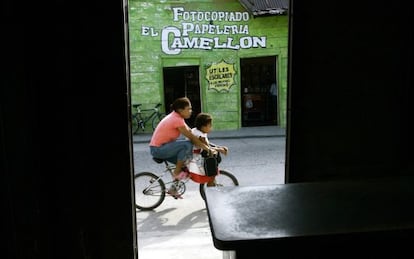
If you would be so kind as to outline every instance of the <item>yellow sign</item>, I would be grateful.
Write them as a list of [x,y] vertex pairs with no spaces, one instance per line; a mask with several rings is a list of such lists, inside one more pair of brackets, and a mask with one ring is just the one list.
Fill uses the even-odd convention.
[[208,90],[213,89],[219,92],[229,92],[230,87],[234,84],[234,79],[235,73],[234,64],[229,64],[223,61],[219,62],[221,63],[214,64],[207,68],[206,75],[206,79],[207,79],[209,83]]

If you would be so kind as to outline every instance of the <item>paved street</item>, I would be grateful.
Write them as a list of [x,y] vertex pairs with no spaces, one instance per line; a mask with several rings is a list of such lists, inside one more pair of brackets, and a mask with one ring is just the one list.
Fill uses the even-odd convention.
[[[213,245],[205,205],[198,191],[198,184],[189,181],[183,199],[176,200],[167,196],[162,205],[153,211],[145,212],[137,211],[138,242],[139,254],[140,259],[172,258],[179,259],[197,258],[202,259],[223,259],[223,252],[216,249]],[[220,167],[232,172],[238,179],[240,185],[258,185],[278,183],[284,183],[285,143],[285,137],[269,137],[216,139],[210,138],[212,142],[229,147],[229,156],[224,156]],[[145,171],[158,172],[163,169],[163,165],[153,162],[148,149],[147,143],[134,143],[134,164],[135,172]]]

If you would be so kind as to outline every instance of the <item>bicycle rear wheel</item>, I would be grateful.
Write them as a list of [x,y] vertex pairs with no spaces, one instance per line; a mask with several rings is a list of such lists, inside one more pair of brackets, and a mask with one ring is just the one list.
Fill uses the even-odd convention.
[[156,175],[150,172],[140,172],[134,176],[135,192],[135,200],[136,208],[142,210],[151,210],[156,208],[161,205],[165,198],[165,185],[162,179],[161,179]]
[[152,128],[154,131],[160,121],[167,115],[164,114],[159,114],[155,116],[154,117],[152,120]]
[[[239,184],[237,179],[233,174],[228,171],[220,169],[219,172],[220,173],[216,176],[215,177],[215,185],[211,187],[231,186],[238,186]],[[205,188],[211,188],[206,184],[202,183],[199,187],[199,190],[202,198],[205,200]]]
[[133,114],[131,123],[132,129],[132,134],[136,134],[138,132],[139,126],[138,121],[135,114],[134,116]]
[[139,130],[145,131],[144,130],[143,125],[143,121],[138,117],[137,116],[139,115],[134,114],[136,115],[133,115],[131,123],[132,125],[132,132],[133,134],[137,134]]

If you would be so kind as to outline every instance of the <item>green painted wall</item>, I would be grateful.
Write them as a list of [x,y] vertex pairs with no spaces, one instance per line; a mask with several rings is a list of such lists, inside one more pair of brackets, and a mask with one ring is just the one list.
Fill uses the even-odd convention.
[[[163,66],[200,65],[200,91],[203,111],[211,113],[214,117],[214,126],[215,130],[236,129],[241,127],[240,58],[268,56],[277,56],[277,75],[279,86],[279,126],[286,127],[287,60],[288,46],[288,16],[282,16],[254,17],[250,15],[248,21],[213,21],[213,24],[223,27],[227,25],[247,26],[248,34],[236,34],[226,35],[189,33],[188,37],[205,37],[210,38],[219,37],[220,42],[227,42],[228,37],[233,38],[233,44],[239,43],[240,38],[248,36],[266,37],[266,48],[261,47],[245,49],[218,49],[214,48],[210,50],[196,49],[184,49],[177,55],[166,54],[161,45],[162,33],[163,29],[168,26],[173,26],[182,30],[183,22],[201,25],[209,23],[205,21],[194,21],[182,20],[174,21],[173,8],[182,7],[186,11],[210,12],[215,11],[220,12],[247,13],[237,0],[201,0],[181,1],[155,0],[149,1],[129,0],[129,27],[130,49],[131,93],[132,103],[143,103],[144,108],[152,107],[158,102],[163,102]],[[205,77],[207,67],[222,60],[228,63],[233,63],[236,73],[234,79],[235,83],[228,92],[218,92],[208,88],[208,82]]]

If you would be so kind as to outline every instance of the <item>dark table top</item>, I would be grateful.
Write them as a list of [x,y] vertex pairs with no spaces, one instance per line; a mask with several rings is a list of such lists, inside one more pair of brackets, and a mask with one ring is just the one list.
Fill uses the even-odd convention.
[[310,238],[320,236],[354,233],[363,233],[409,230],[414,230],[414,182],[410,180],[388,180],[352,181],[309,183],[299,183],[253,186],[221,187],[206,188],[206,203],[214,244],[216,248],[224,250],[235,250],[248,241],[250,245],[257,241],[296,238]]

